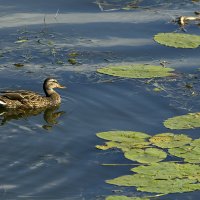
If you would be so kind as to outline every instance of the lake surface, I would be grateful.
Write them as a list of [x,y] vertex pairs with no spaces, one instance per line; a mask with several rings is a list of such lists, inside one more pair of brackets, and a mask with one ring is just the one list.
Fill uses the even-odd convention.
[[[45,78],[51,76],[57,78],[67,89],[58,91],[62,98],[62,104],[58,110],[52,110],[35,115],[1,118],[0,135],[0,199],[51,199],[82,200],[105,199],[105,196],[113,194],[112,190],[119,190],[115,186],[106,184],[105,180],[130,173],[130,166],[101,166],[102,163],[116,163],[127,164],[132,163],[125,159],[119,151],[106,152],[95,149],[95,145],[104,143],[96,137],[96,133],[103,131],[116,130],[131,130],[145,132],[151,135],[169,131],[161,124],[165,119],[177,115],[199,111],[199,75],[200,61],[199,57],[200,49],[178,49],[161,46],[153,41],[153,35],[162,32],[180,32],[178,25],[171,21],[179,15],[194,15],[194,11],[199,11],[199,3],[190,1],[151,1],[143,1],[137,9],[127,11],[118,8],[123,7],[123,2],[110,1],[109,7],[102,7],[102,5],[91,0],[60,0],[38,1],[16,0],[13,4],[12,0],[0,0],[0,89],[25,89],[37,91],[42,93],[42,83]],[[127,63],[143,63],[159,65],[162,61],[168,61],[167,66],[174,68],[178,71],[179,76],[169,79],[153,81],[154,85],[141,80],[123,79],[97,74],[96,69],[110,64]],[[157,199],[180,200],[198,199],[200,195],[199,191],[187,193],[166,195]],[[199,34],[199,26],[192,24],[185,27],[187,32],[193,34]],[[78,53],[76,65],[72,65],[68,61],[72,52]],[[167,89],[159,93],[152,91],[156,84],[164,85]],[[194,138],[199,138],[199,129],[184,132]],[[130,195],[138,193],[135,188],[123,188],[124,194]],[[185,87],[186,82],[194,85],[192,91]],[[192,97],[191,93],[195,91],[196,96]]]

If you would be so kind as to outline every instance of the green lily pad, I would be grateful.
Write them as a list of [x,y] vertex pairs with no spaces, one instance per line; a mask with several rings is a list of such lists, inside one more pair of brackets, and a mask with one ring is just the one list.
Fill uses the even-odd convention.
[[200,163],[200,139],[195,139],[197,140],[193,140],[190,145],[187,145],[180,147],[170,149],[169,152],[170,154],[184,159],[185,162],[194,163]]
[[110,184],[112,184],[120,186],[134,186],[136,187],[138,191],[148,192],[155,193],[169,194],[170,193],[179,193],[192,191],[200,189],[200,184],[195,181],[197,180],[185,179],[173,179],[168,180],[156,179],[153,177],[149,175],[137,174],[133,174],[135,175],[128,175],[119,177],[111,180],[110,180],[105,181]]
[[168,148],[179,147],[189,143],[193,140],[192,139],[186,135],[182,134],[178,134],[178,135],[171,133],[161,133],[163,134],[158,134],[150,138],[149,141],[155,145],[162,148]]
[[132,64],[134,65],[116,66],[108,66],[103,68],[97,69],[97,72],[104,74],[109,75],[120,77],[131,78],[152,78],[163,77],[172,76],[173,74],[174,69],[170,68],[165,68],[161,66],[155,66],[140,64]]
[[162,163],[154,163],[148,166],[141,166],[131,169],[138,174],[136,174],[123,176],[106,181],[107,183],[116,185],[121,186],[134,186],[140,191],[155,193],[160,193],[164,194],[173,193],[179,193],[192,191],[200,189],[200,184],[198,179],[200,171],[200,166],[191,164],[179,164],[167,162]]
[[160,44],[171,47],[180,48],[197,48],[200,44],[200,36],[196,35],[187,34],[179,33],[158,33],[158,34],[154,36],[154,40]]
[[149,136],[151,135],[145,134],[147,133],[128,131],[110,131],[106,132],[103,132],[97,133],[97,136],[101,138],[107,140],[111,140],[102,145],[96,145],[96,148],[103,150],[107,150],[112,148],[116,148],[121,149],[124,153],[133,149],[144,148],[148,147],[150,144],[150,142],[146,140],[151,137]]
[[105,199],[108,200],[149,200],[149,198],[145,198],[135,197],[119,196],[109,196]]
[[184,115],[173,117],[168,119],[164,121],[164,126],[170,129],[188,129],[199,128],[200,126],[200,112],[196,112],[198,113],[191,113]]
[[148,148],[144,149],[133,149],[129,151],[125,152],[124,156],[128,159],[133,160],[131,161],[136,161],[140,163],[153,163],[158,162],[165,159],[167,156],[167,154],[163,151],[159,149],[155,148]]
[[29,41],[26,39],[20,39],[22,40],[18,40],[14,43],[24,43]]
[[149,147],[150,143],[151,142],[147,142],[143,140],[137,140],[137,139],[133,142],[117,142],[111,141],[107,142],[103,145],[96,145],[96,148],[102,150],[106,150],[114,148],[116,148],[120,149],[124,152],[126,152],[136,148],[144,148]]
[[147,166],[142,166],[142,165],[131,169],[131,171],[135,172],[142,175],[149,175],[153,177],[155,179],[170,180],[170,179],[172,180],[177,178],[182,179],[194,177],[198,177],[200,174],[200,167],[199,165],[187,164],[181,164],[170,162],[162,162],[158,163],[152,163],[151,165]]
[[196,139],[192,141],[190,145],[193,146],[200,146],[200,139]]
[[148,137],[152,137],[151,136],[145,133],[140,132],[128,131],[110,131],[106,132],[103,132],[97,133],[97,136],[100,138],[107,140],[109,140],[117,142],[132,142],[145,141],[145,139],[150,138]]

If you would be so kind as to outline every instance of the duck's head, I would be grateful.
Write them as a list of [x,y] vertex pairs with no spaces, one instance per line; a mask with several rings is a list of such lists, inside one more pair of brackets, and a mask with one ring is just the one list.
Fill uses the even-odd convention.
[[65,88],[65,86],[62,86],[56,79],[52,78],[49,78],[45,79],[43,86],[44,91],[46,95],[46,96],[50,96],[51,94],[55,92],[54,89],[55,88]]

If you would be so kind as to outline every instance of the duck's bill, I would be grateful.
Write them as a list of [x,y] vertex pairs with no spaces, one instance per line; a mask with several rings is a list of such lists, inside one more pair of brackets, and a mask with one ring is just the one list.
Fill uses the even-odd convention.
[[66,88],[66,87],[62,85],[58,85],[58,88]]

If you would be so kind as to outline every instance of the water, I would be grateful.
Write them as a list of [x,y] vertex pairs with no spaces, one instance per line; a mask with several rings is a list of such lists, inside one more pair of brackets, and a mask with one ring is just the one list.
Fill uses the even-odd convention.
[[[54,76],[68,89],[58,91],[62,98],[62,103],[58,110],[48,111],[53,118],[46,119],[44,113],[18,118],[8,117],[1,126],[0,143],[0,199],[48,199],[85,200],[102,199],[106,196],[112,194],[112,190],[119,189],[114,186],[106,184],[105,180],[129,173],[130,166],[106,167],[101,166],[102,163],[131,163],[118,152],[106,153],[95,149],[95,144],[100,144],[104,142],[96,137],[96,132],[112,130],[128,130],[143,131],[151,135],[168,131],[162,124],[163,120],[173,116],[183,114],[189,111],[199,111],[198,91],[200,91],[198,78],[199,58],[199,48],[192,50],[167,48],[157,44],[152,40],[152,36],[159,32],[170,32],[178,30],[178,26],[170,22],[176,15],[193,15],[193,11],[197,9],[198,3],[194,4],[186,0],[184,5],[177,3],[175,8],[171,10],[171,0],[168,7],[161,4],[157,7],[153,4],[153,8],[148,10],[138,9],[134,11],[127,11],[117,10],[110,12],[101,12],[97,4],[90,0],[56,1],[28,1],[17,0],[14,5],[12,1],[0,0],[0,11],[1,15],[0,22],[0,52],[2,56],[0,60],[0,89],[27,89],[42,92],[42,82],[48,76]],[[172,80],[159,80],[154,82],[167,86],[168,91],[159,93],[153,92],[153,86],[139,80],[117,79],[95,73],[96,68],[113,63],[129,62],[157,64],[164,60],[171,63],[167,65],[176,68],[180,75]],[[196,191],[191,193],[175,194],[167,195],[168,199],[186,200],[199,198],[200,193]],[[77,60],[80,64],[72,65],[67,61],[71,52],[78,52]],[[192,99],[190,90],[185,89],[184,83],[193,83],[197,96]],[[191,25],[186,27],[189,33],[199,34],[199,26]],[[194,138],[198,138],[198,130],[184,131]],[[134,188],[124,190],[128,194],[137,194]],[[28,42],[20,44],[15,43],[18,39],[28,39]],[[23,63],[23,67],[14,67],[14,63]],[[196,74],[197,79],[193,78],[189,73]],[[179,91],[179,99],[177,96],[174,87]],[[52,114],[59,111],[58,117]],[[148,2],[141,5],[149,6]],[[164,200],[167,196],[158,198]]]

